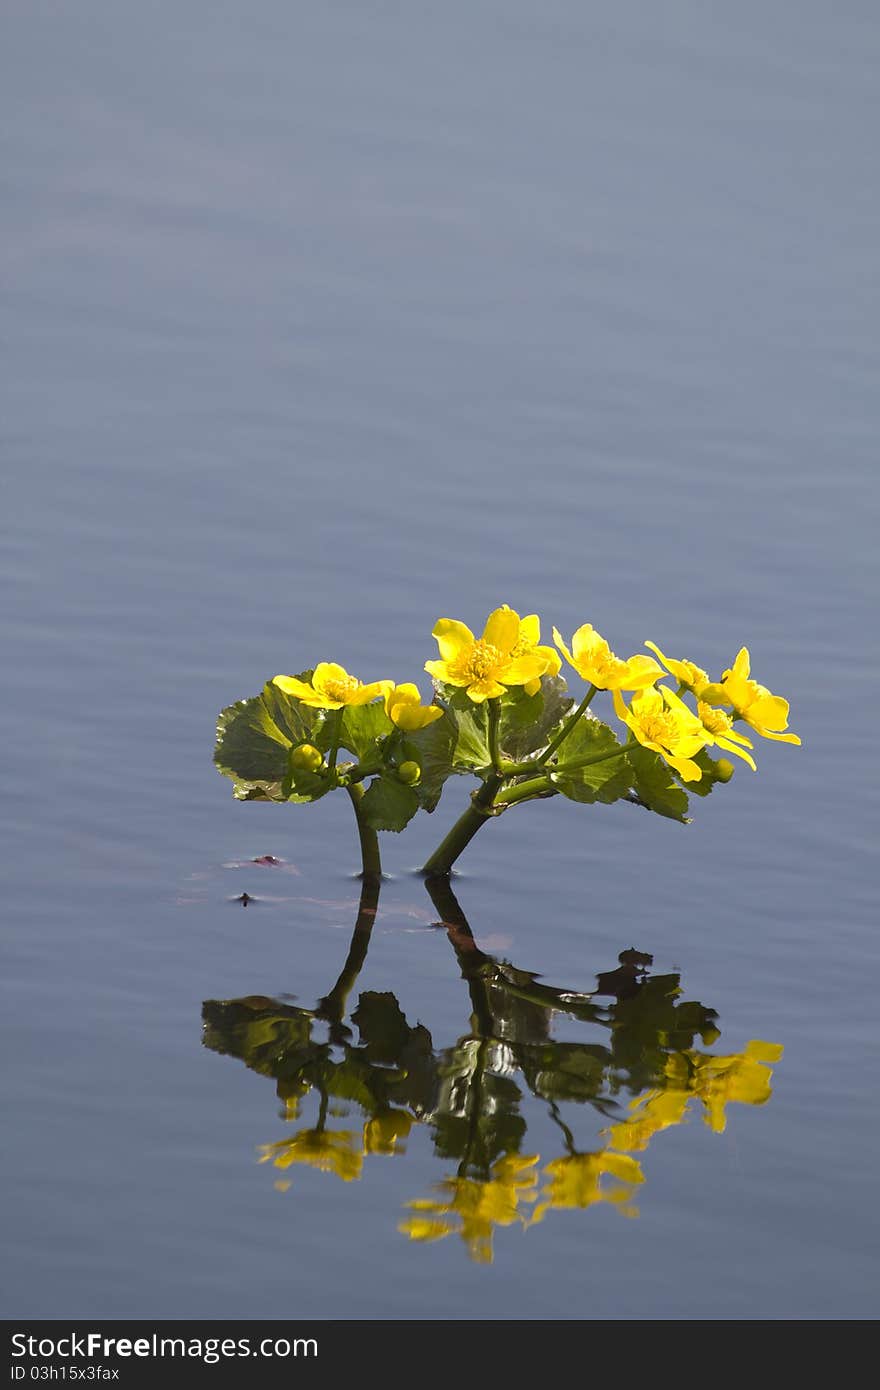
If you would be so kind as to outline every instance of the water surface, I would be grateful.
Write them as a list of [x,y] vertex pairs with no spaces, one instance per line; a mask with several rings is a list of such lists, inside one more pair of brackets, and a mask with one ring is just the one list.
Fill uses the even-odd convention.
[[[481,4],[444,7],[263,5],[245,24],[236,6],[66,7],[35,0],[7,5],[3,66],[3,638],[8,731],[1,825],[6,868],[5,1313],[9,1316],[660,1318],[864,1317],[876,1314],[876,899],[873,866],[877,796],[865,723],[876,585],[877,300],[880,205],[872,169],[880,31],[873,6],[648,6]],[[460,1137],[438,1140],[445,1083],[485,1043],[485,1020],[415,869],[464,803],[464,784],[448,787],[437,813],[384,842],[387,882],[334,1057],[370,1044],[349,1016],[361,997],[392,995],[408,1029],[424,1028],[425,1091],[402,1153],[369,1152],[351,1182],[304,1162],[257,1162],[300,1123],[281,1117],[277,1076],[242,1065],[231,1002],[261,998],[272,1038],[329,995],[346,959],[358,905],[353,827],[336,797],[306,809],[236,804],[210,763],[216,711],[275,673],[334,658],[365,677],[417,678],[440,613],[478,624],[501,601],[569,631],[589,619],[625,654],[650,638],[719,672],[748,641],[758,679],[789,697],[802,750],[762,743],[757,777],[744,768],[681,828],[627,807],[531,806],[487,829],[473,846],[454,891],[489,967],[540,975],[543,986],[586,996],[630,947],[653,959],[645,980],[678,978],[681,998],[714,1011],[717,1040],[685,1039],[679,1051],[743,1056],[751,1040],[784,1047],[765,1103],[729,1102],[722,1133],[699,1096],[641,1152],[639,1192],[573,1209],[551,1202],[555,1161],[608,1147],[603,1133],[666,1073],[659,1057],[638,1093],[602,1062],[599,1089],[557,1103],[568,1145],[527,1049],[608,1047],[609,1025],[542,1003],[488,1071],[536,1166],[504,1172],[529,1220],[495,1225],[490,1265],[457,1232],[423,1243],[398,1229],[462,1160]],[[368,1111],[354,1102],[332,1125],[362,1138]],[[301,1127],[314,1128],[321,1098],[311,1086]]]

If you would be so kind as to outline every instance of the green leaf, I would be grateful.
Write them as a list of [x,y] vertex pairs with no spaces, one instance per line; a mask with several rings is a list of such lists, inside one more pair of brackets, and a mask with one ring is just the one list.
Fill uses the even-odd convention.
[[[241,800],[287,800],[284,784],[289,772],[289,754],[291,747],[305,741],[315,741],[323,713],[305,706],[269,682],[259,696],[237,702],[223,710],[219,716],[214,761],[220,772],[232,779],[234,795]],[[305,672],[298,678],[307,680],[312,672]],[[302,799],[315,799],[310,795]]]
[[627,760],[632,770],[632,787],[641,802],[649,809],[661,815],[675,820],[683,824],[688,823],[688,796],[675,779],[670,767],[658,753],[645,748],[640,748],[628,755]]
[[[377,741],[393,732],[394,726],[385,713],[383,701],[379,701],[359,706],[352,705],[343,707],[339,740],[339,746],[350,751],[360,762],[374,752]],[[332,746],[338,712],[329,711],[319,734],[319,746],[325,753]]]
[[411,759],[417,762],[422,770],[422,777],[415,790],[422,808],[430,813],[434,810],[440,798],[443,785],[447,777],[457,770],[453,766],[453,756],[457,738],[457,726],[447,713],[442,718],[420,730],[407,734],[402,743],[402,760]]
[[362,813],[372,828],[378,831],[402,831],[419,808],[419,798],[415,788],[405,785],[392,776],[381,776],[373,780],[360,803]]
[[252,788],[282,781],[287,772],[288,752],[292,742],[274,720],[262,695],[250,699],[239,701],[223,710],[219,716],[214,761],[220,771],[231,778],[242,788]]
[[[262,699],[275,725],[293,744],[304,742],[316,742],[317,735],[326,719],[328,712],[305,705],[294,696],[283,691],[271,681],[264,686]],[[306,683],[310,683],[313,672],[309,670],[298,674],[295,678]]]
[[[473,771],[491,765],[491,754],[488,741],[488,714],[486,703],[473,703],[464,691],[452,688],[448,698],[447,716],[455,727],[455,744],[452,755],[453,766],[456,770]],[[450,688],[446,686],[445,691],[450,692]]]
[[[552,784],[571,800],[588,804],[598,802],[609,803],[625,797],[632,784],[632,772],[627,765],[627,758],[622,755],[612,756],[585,767],[552,772]],[[613,752],[622,747],[609,725],[593,717],[585,716],[576,726],[560,748],[557,756],[562,763]]]
[[499,733],[499,743],[502,754],[517,762],[545,748],[574,704],[574,700],[566,695],[567,685],[562,677],[543,677],[540,691],[529,697],[522,687],[512,687],[502,699]]
[[521,1053],[524,1077],[533,1093],[548,1100],[584,1103],[596,1100],[607,1086],[606,1073],[610,1059],[609,1049],[600,1044],[586,1044],[557,1042],[549,1042],[541,1045],[523,1047]]

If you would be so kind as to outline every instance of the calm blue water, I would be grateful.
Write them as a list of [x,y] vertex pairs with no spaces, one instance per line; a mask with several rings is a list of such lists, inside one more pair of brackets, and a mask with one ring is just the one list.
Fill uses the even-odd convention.
[[[66,5],[9,0],[3,42],[3,538],[5,981],[4,1313],[8,1316],[655,1318],[870,1317],[877,1313],[876,779],[871,768],[877,556],[879,203],[874,167],[880,27],[875,6],[647,4],[289,5]],[[202,1042],[202,1002],[283,996],[287,1009],[313,1009],[338,978],[356,914],[355,849],[348,808],[332,797],[309,809],[237,804],[210,762],[216,711],[275,673],[334,658],[365,677],[418,678],[441,613],[477,624],[501,601],[569,631],[589,619],[625,654],[648,637],[717,671],[748,641],[757,678],[789,697],[802,749],[762,743],[759,767],[699,804],[687,830],[626,806],[578,808],[559,799],[512,812],[473,844],[455,888],[479,946],[558,987],[585,992],[634,945],[719,1018],[715,1054],[740,1053],[751,1038],[784,1045],[768,1104],[731,1104],[719,1135],[697,1113],[651,1140],[631,1220],[607,1201],[494,1230],[494,1264],[474,1262],[457,1234],[423,1245],[397,1231],[407,1204],[457,1169],[417,1124],[403,1154],[366,1156],[360,1181],[257,1162],[259,1146],[290,1137],[272,1081]],[[465,803],[462,782],[402,837],[384,836],[387,883],[356,992],[392,992],[409,1025],[430,1031],[434,1085],[475,1051],[471,993],[414,869]],[[507,1105],[527,1125],[519,1150],[548,1164],[569,1152],[549,1101],[532,1094],[514,1060],[494,1059]],[[607,1047],[608,1025],[543,1014],[521,1034]],[[588,1103],[556,1107],[578,1151],[597,1151],[610,1120]],[[300,872],[246,863],[271,853]],[[360,1132],[358,1108],[333,1126]]]

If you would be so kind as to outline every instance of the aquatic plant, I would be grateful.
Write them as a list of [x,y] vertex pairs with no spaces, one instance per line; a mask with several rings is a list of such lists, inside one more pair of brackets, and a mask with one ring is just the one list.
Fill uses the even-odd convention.
[[[275,675],[257,696],[229,705],[219,716],[215,760],[220,771],[232,779],[237,799],[311,804],[335,789],[347,792],[357,819],[364,877],[379,878],[381,870],[377,831],[401,832],[418,811],[434,812],[446,781],[453,775],[472,775],[479,782],[467,807],[423,866],[427,877],[445,876],[481,826],[520,805],[558,795],[583,805],[624,800],[681,823],[688,821],[689,795],[705,796],[732,778],[733,764],[725,757],[712,757],[709,748],[734,755],[755,771],[753,735],[799,745],[798,735],[787,731],[789,703],[752,679],[750,653],[744,646],[717,682],[690,660],[668,658],[652,641],[645,644],[651,651],[620,659],[589,622],[577,628],[569,643],[553,628],[555,647],[542,644],[538,615],[521,616],[505,605],[491,612],[479,637],[461,621],[442,617],[433,628],[439,655],[424,664],[433,681],[433,695],[425,704],[415,683],[380,679],[365,683],[334,662],[322,662],[295,675]],[[588,688],[577,704],[561,674],[563,658]],[[616,726],[597,717],[591,705],[601,692],[609,694]]]

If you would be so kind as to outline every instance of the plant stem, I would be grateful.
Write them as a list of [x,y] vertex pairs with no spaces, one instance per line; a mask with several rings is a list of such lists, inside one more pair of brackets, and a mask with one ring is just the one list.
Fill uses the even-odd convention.
[[501,791],[496,798],[496,805],[505,808],[519,802],[557,794],[557,789],[552,785],[549,772],[543,775],[522,781]]
[[422,872],[427,878],[448,875],[455,861],[487,819],[492,817],[492,806],[496,794],[503,784],[503,778],[496,773],[487,778],[480,790],[472,796],[470,805],[455,824],[423,866]]
[[551,771],[562,773],[581,769],[607,760],[611,758],[627,754],[643,746],[633,737],[627,743],[607,752],[580,759],[575,759],[568,763],[560,764]]
[[544,765],[569,735],[575,726],[584,715],[598,690],[596,686],[591,684],[586,695],[574,713],[564,724],[562,728],[544,752],[536,761],[538,765]]
[[362,811],[361,802],[365,793],[362,783],[356,783],[346,787],[354,809],[358,830],[362,862],[362,878],[365,883],[380,883],[382,876],[380,853],[377,833],[367,822]]
[[501,773],[501,765],[498,741],[500,714],[500,701],[496,698],[488,700],[488,740],[492,765],[496,774]]
[[344,707],[341,708],[335,712],[335,720],[331,746],[328,753],[327,764],[329,770],[335,768],[337,757],[341,733],[341,728],[344,711]]

